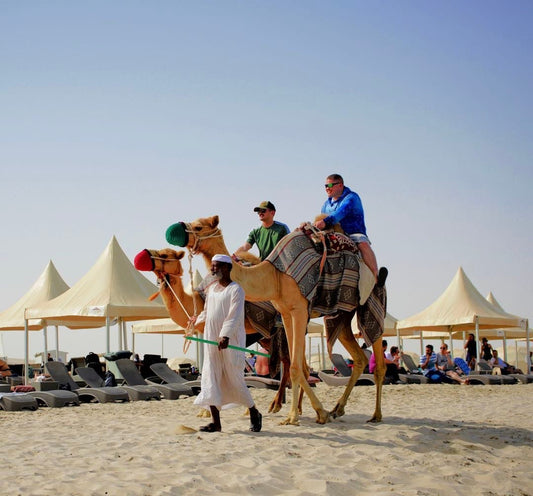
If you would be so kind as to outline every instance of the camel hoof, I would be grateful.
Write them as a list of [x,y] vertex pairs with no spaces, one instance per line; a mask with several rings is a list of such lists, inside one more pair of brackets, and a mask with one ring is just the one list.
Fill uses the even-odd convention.
[[331,421],[329,412],[328,412],[324,410],[320,410],[322,411],[317,411],[317,416],[316,423],[321,424],[325,424]]
[[330,412],[330,416],[335,419],[335,418],[343,416],[345,413],[344,407],[341,407],[341,406],[337,404],[335,408]]
[[282,406],[276,403],[272,403],[269,408],[268,413],[276,413],[280,411]]
[[367,421],[367,423],[378,423],[382,421],[382,417],[381,416],[377,417],[378,416],[373,416],[372,418]]
[[280,425],[294,425],[299,426],[300,424],[298,419],[292,419],[291,417],[287,417],[284,421],[280,422],[279,426]]

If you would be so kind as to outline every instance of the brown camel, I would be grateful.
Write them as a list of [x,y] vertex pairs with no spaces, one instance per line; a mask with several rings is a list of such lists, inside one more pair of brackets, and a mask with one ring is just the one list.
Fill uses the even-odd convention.
[[[317,414],[317,422],[321,424],[328,422],[330,413],[326,411],[308,383],[304,371],[306,366],[305,357],[305,335],[309,317],[308,302],[301,292],[295,280],[286,274],[278,270],[267,260],[258,265],[246,268],[234,263],[232,278],[242,286],[249,301],[270,301],[281,314],[288,341],[290,356],[290,374],[293,387],[291,409],[283,424],[299,425],[298,402],[299,385],[303,388]],[[201,253],[208,267],[212,257],[218,253],[229,253],[225,245],[219,225],[219,216],[198,219],[188,224],[180,223],[170,226],[167,231],[167,241],[174,245],[185,246],[194,253]],[[329,352],[334,344],[330,341],[331,321],[335,320],[334,325],[340,330],[339,339],[351,356],[354,363],[352,374],[344,392],[331,413],[333,417],[341,416],[352,389],[368,361],[364,353],[353,336],[350,325],[354,312],[339,312],[339,316],[334,319],[328,319],[330,323],[326,325]],[[382,385],[386,369],[382,351],[381,336],[372,345],[376,360],[376,400],[374,414],[369,421],[378,422],[382,420],[381,405]]]
[[[182,327],[187,329],[189,316],[194,315],[195,306],[198,314],[204,309],[204,301],[197,292],[189,293],[184,289],[182,281],[183,270],[181,260],[186,252],[168,248],[160,250],[152,250],[146,249],[137,254],[134,260],[135,267],[139,270],[154,272],[159,281],[160,294],[172,320]],[[281,355],[282,367],[283,372],[278,390],[269,407],[269,412],[276,413],[280,410],[284,401],[285,391],[290,379],[290,361],[288,356]],[[245,328],[248,335],[252,335],[257,339],[258,334],[248,318],[245,321]],[[271,341],[268,337],[257,340],[266,350],[271,351]],[[196,328],[202,332],[205,324],[201,323]],[[301,411],[301,401],[298,409]]]

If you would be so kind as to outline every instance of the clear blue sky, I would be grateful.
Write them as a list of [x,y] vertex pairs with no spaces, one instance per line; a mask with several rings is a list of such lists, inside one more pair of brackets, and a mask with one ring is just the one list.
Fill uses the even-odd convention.
[[[130,259],[143,248],[166,247],[164,232],[172,222],[218,214],[228,247],[235,250],[258,223],[252,207],[266,198],[277,206],[277,219],[293,227],[314,218],[325,198],[324,178],[333,171],[343,175],[347,185],[362,195],[368,231],[380,263],[389,267],[389,312],[401,320],[427,307],[444,291],[460,265],[484,297],[491,291],[506,311],[531,318],[533,295],[532,219],[533,79],[531,58],[533,11],[532,1],[303,1],[118,1],[111,2],[29,1],[0,3],[0,206],[2,231],[0,281],[0,311],[9,307],[29,289],[51,258],[68,285],[74,285],[92,266],[114,234]],[[103,351],[105,340],[98,334],[61,330],[62,348],[76,355]],[[23,333],[3,333],[4,351],[11,356],[21,356]],[[41,348],[41,337],[32,333],[32,352]]]

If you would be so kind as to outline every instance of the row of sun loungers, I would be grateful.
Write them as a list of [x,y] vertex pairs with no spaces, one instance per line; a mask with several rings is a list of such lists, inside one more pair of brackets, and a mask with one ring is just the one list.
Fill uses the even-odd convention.
[[80,387],[68,372],[64,364],[60,362],[47,362],[46,368],[53,381],[58,383],[60,389],[44,391],[16,392],[4,392],[0,390],[0,409],[9,411],[35,410],[40,406],[55,407],[78,406],[82,403],[97,402],[101,403],[158,400],[163,398],[173,400],[183,397],[198,394],[200,387],[200,381],[186,381],[178,374],[173,371],[165,364],[153,364],[155,374],[159,374],[160,383],[145,380],[137,369],[136,365],[130,359],[118,359],[117,367],[125,382],[122,386],[110,387],[104,386],[104,381],[93,368],[85,367],[80,367],[75,370],[82,381],[86,383],[88,387]]

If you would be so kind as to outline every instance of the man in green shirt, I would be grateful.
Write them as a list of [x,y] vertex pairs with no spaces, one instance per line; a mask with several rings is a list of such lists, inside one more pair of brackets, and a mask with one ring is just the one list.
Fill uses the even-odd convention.
[[259,251],[260,260],[265,260],[279,241],[291,231],[287,225],[274,220],[276,212],[275,206],[269,201],[262,201],[254,210],[258,215],[261,222],[261,226],[251,231],[246,242],[236,252],[245,251],[249,251],[255,243]]

